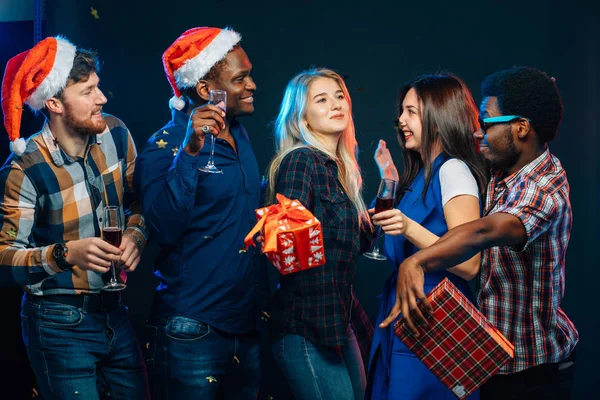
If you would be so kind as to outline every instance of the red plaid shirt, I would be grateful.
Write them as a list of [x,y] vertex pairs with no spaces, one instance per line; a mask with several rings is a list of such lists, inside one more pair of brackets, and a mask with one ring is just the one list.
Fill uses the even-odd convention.
[[560,307],[565,287],[565,270],[566,252],[572,224],[572,217],[567,177],[558,159],[547,150],[542,155],[512,175],[503,178],[500,174],[493,174],[488,187],[486,215],[497,213],[508,213],[520,219],[527,233],[527,242],[518,247],[494,247],[483,251],[480,283],[481,288],[478,297],[479,307],[488,320],[502,332],[515,346],[515,358],[503,366],[500,372],[504,374],[515,373],[540,364],[559,362],[568,356],[575,346],[579,338],[576,328]]

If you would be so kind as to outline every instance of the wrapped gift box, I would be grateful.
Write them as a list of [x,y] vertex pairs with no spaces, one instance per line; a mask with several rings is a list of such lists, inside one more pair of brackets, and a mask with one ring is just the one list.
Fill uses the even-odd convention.
[[261,243],[262,251],[283,275],[288,274],[322,265],[326,262],[324,253],[322,229],[319,220],[297,200],[291,200],[280,194],[276,194],[277,204],[255,210],[258,222],[244,240],[246,246],[254,245],[254,237],[259,231],[263,239]]
[[427,319],[428,326],[417,326],[419,337],[410,332],[404,319],[397,320],[393,331],[412,351],[459,399],[463,399],[472,393],[500,369],[503,364],[514,357],[514,347],[498,330],[489,323],[483,315],[446,277],[428,296],[433,312]]

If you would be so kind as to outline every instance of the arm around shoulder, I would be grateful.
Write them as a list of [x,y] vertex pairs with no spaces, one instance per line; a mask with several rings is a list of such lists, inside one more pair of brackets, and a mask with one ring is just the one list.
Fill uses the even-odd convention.
[[497,213],[458,226],[450,230],[437,242],[433,245],[420,251],[412,256],[426,271],[431,271],[450,268],[463,262],[485,249],[497,246],[515,246],[525,243],[527,236],[522,223],[517,217],[506,213]]

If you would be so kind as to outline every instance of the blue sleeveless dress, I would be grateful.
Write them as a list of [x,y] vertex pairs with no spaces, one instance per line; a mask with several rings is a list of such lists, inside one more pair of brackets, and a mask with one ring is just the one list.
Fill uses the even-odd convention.
[[[441,382],[393,333],[393,324],[384,330],[377,326],[388,315],[395,302],[397,275],[397,269],[404,259],[420,250],[400,234],[400,236],[385,236],[385,255],[395,268],[384,285],[384,290],[380,298],[380,307],[371,348],[366,399],[381,400],[453,400],[457,398]],[[439,174],[440,168],[447,159],[443,153],[434,160],[432,171],[432,178],[425,198],[421,195],[425,184],[423,168],[419,173],[402,199],[398,207],[405,215],[440,237],[448,231],[444,218]],[[467,281],[447,271],[437,271],[425,274],[425,293],[427,294],[446,277],[472,302],[473,295]],[[479,391],[469,396],[468,400],[479,400]]]

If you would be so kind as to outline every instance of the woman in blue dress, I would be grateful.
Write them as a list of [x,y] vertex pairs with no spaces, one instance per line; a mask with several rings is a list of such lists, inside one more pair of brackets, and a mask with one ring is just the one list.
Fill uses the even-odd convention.
[[[484,162],[475,148],[473,134],[478,128],[477,108],[467,87],[459,78],[449,74],[423,75],[407,84],[400,92],[398,104],[398,139],[403,152],[403,174],[399,176],[385,143],[381,140],[375,156],[382,178],[398,179],[400,204],[397,208],[373,215],[373,222],[385,232],[385,251],[388,259],[395,268],[386,282],[382,296],[377,325],[387,316],[395,302],[397,269],[404,259],[420,249],[431,245],[453,227],[480,217],[480,201],[487,182]],[[376,328],[370,355],[367,399],[440,400],[456,398],[393,333],[393,324],[388,329]],[[479,271],[480,256],[477,256],[446,271],[425,274],[425,289],[427,293],[447,276],[469,299],[474,300],[468,283]],[[469,399],[479,399],[479,393],[474,393]]]

